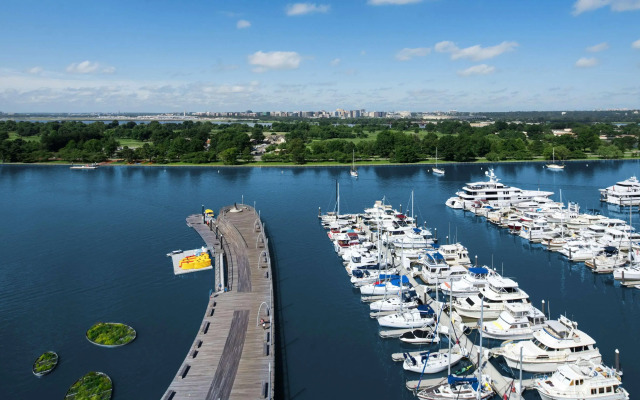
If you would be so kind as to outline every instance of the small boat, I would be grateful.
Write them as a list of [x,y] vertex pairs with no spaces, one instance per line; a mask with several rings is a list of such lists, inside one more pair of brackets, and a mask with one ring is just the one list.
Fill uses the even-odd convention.
[[360,291],[362,295],[377,295],[394,294],[398,294],[402,290],[401,286],[404,287],[410,287],[410,282],[406,276],[402,276],[401,278],[392,279],[384,282],[379,281],[373,284],[361,286]]
[[417,358],[408,353],[403,354],[405,358],[402,369],[413,372],[429,374],[441,372],[448,368],[450,365],[454,365],[467,356],[463,350],[458,344],[451,349],[451,352],[440,352],[436,351],[432,352],[422,352]]
[[432,386],[418,391],[417,396],[419,399],[430,400],[468,400],[480,398],[485,399],[491,398],[494,394],[491,384],[491,378],[487,375],[482,375],[482,383],[480,383],[476,377],[457,377],[449,374],[447,382],[441,384]]
[[535,378],[533,388],[538,391],[541,398],[545,400],[584,399],[629,400],[629,393],[621,385],[621,377],[614,369],[597,363],[580,361],[576,364],[561,364],[551,376],[540,376]]
[[76,170],[90,170],[97,169],[97,164],[93,163],[94,164],[75,165],[71,164],[73,165],[69,168],[71,169]]
[[415,329],[404,333],[399,337],[402,342],[414,344],[431,344],[440,342],[440,336],[431,329]]
[[438,154],[437,147],[436,147],[435,166],[432,170],[433,174],[441,176],[445,175],[445,170],[441,168],[438,168]]
[[378,322],[381,327],[387,327],[403,329],[407,329],[418,328],[433,324],[435,320],[434,316],[435,314],[432,308],[427,305],[421,305],[416,308],[409,311],[405,311],[390,315],[388,315],[378,318]]
[[552,156],[552,163],[546,165],[547,169],[552,170],[558,171],[564,169],[564,165],[560,165],[555,163],[555,148],[553,148],[552,151],[553,151]]
[[533,336],[533,332],[543,329],[546,325],[546,317],[541,311],[529,304],[509,303],[496,321],[485,321],[481,326],[485,337],[501,340],[514,340],[531,339]]
[[394,296],[390,298],[379,300],[373,302],[369,304],[371,312],[397,311],[403,309],[411,309],[417,307],[420,303],[417,299],[415,290],[411,290],[404,292],[398,296]]
[[352,159],[352,166],[350,171],[350,175],[353,177],[357,178],[359,176],[358,173],[358,172],[355,166],[355,150],[353,150]]
[[173,255],[179,254],[183,252],[183,250],[175,250],[173,251],[172,251],[166,254],[167,257],[171,257]]

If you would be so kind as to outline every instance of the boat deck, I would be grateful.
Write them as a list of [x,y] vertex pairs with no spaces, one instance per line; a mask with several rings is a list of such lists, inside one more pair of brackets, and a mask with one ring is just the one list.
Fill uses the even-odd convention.
[[[271,263],[264,228],[254,208],[244,205],[223,207],[217,219],[205,218],[199,214],[187,217],[187,224],[197,231],[210,249],[214,249],[217,259],[215,263],[216,285],[225,282],[210,298],[202,323],[184,361],[164,395],[162,400],[195,399],[217,400],[222,399],[264,399],[273,397],[274,359],[273,337],[274,332]],[[261,319],[267,321],[263,326]]]

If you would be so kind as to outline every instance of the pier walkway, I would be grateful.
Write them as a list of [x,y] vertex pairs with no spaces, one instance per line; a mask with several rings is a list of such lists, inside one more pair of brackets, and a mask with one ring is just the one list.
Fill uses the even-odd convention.
[[187,217],[187,224],[199,233],[215,257],[215,276],[216,292],[211,294],[201,326],[185,359],[161,400],[198,399],[214,400],[237,399],[273,399],[274,365],[274,349],[273,290],[270,257],[264,227],[256,211],[247,205],[233,205],[222,208],[216,219],[198,214]]

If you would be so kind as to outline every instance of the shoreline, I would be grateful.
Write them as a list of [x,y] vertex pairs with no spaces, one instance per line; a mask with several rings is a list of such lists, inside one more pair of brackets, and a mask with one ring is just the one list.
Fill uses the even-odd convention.
[[[321,164],[317,163],[301,164],[243,164],[235,165],[213,164],[183,164],[179,163],[171,164],[141,163],[127,164],[129,163],[104,162],[95,164],[99,167],[114,167],[118,166],[125,167],[189,167],[212,168],[351,168],[351,164]],[[511,164],[534,163],[547,163],[551,160],[519,160],[497,161],[477,160],[479,161],[457,162],[437,162],[443,166],[463,165],[474,164],[482,165],[491,164]],[[383,166],[387,167],[418,166],[435,166],[435,161],[433,162],[403,163],[355,163],[356,167],[370,167]],[[22,166],[27,165],[52,166],[64,166],[83,165],[88,163],[64,163],[52,162],[16,163],[6,163],[0,162],[0,166],[5,165],[9,166],[14,165]],[[590,159],[585,159],[565,160],[564,164],[583,162],[625,161],[640,160],[640,157],[634,157],[614,159],[602,159],[598,158]]]

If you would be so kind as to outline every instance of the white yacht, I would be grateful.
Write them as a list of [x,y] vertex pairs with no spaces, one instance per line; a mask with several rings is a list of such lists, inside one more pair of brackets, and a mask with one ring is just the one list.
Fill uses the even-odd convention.
[[575,399],[588,400],[592,399],[613,400],[629,400],[629,394],[625,389],[621,387],[621,377],[614,369],[600,364],[589,362],[580,362],[577,364],[567,364],[559,366],[557,369],[550,377],[546,376],[539,377],[535,379],[533,388],[538,391],[540,397],[544,400],[556,400]]
[[[486,286],[480,289],[479,293],[465,298],[458,298],[453,300],[453,306],[458,314],[463,317],[477,319],[481,319],[481,311],[485,319],[497,319],[508,303],[513,303],[530,304],[529,295],[518,287],[517,283],[511,279],[498,276],[488,276]],[[484,303],[482,308],[482,302]]]
[[478,293],[480,289],[486,286],[487,282],[487,278],[489,275],[494,273],[494,271],[490,270],[486,267],[471,267],[463,277],[458,281],[454,281],[452,282],[446,281],[440,284],[439,288],[442,293],[447,296],[451,295],[454,297],[468,297]]
[[451,266],[456,265],[466,266],[470,266],[471,262],[467,248],[460,243],[452,243],[454,244],[439,245],[438,250],[445,260],[445,262]]
[[408,289],[410,286],[410,282],[406,276],[402,276],[401,278],[397,278],[362,286],[360,287],[360,291],[362,295],[397,295],[402,291],[401,286]]
[[[420,272],[420,276],[423,282],[428,285],[437,285],[445,281],[456,281],[461,279],[468,272],[465,268],[459,265],[449,266],[440,252],[436,251],[427,251],[424,256],[418,262]],[[416,268],[416,263],[414,262],[412,267]]]
[[377,300],[369,304],[370,310],[373,312],[396,311],[403,309],[409,309],[416,308],[420,304],[416,298],[416,294],[415,290],[409,290],[397,296],[392,296],[386,299]]
[[627,263],[627,258],[620,253],[616,247],[607,246],[599,253],[589,260],[585,260],[585,265],[590,268],[596,273],[612,273],[614,270],[623,266]]
[[612,204],[624,206],[635,206],[640,205],[640,183],[636,177],[633,176],[628,179],[618,182],[614,185],[600,190],[600,200]]
[[577,322],[571,321],[563,315],[557,320],[551,320],[547,322],[547,327],[533,333],[533,338],[526,341],[506,344],[500,351],[509,366],[514,369],[520,369],[520,349],[522,349],[522,367],[524,371],[549,373],[554,371],[563,363],[574,363],[581,359],[601,363],[601,355],[592,338],[585,333],[577,329]]
[[485,204],[495,207],[508,207],[522,202],[529,201],[535,197],[549,198],[554,192],[523,190],[500,183],[494,172],[491,168],[485,172],[490,181],[483,181],[468,183],[463,187],[461,191],[456,192],[456,196],[448,199],[445,203],[448,206],[455,209],[467,209],[474,208],[480,205]]
[[507,304],[505,309],[496,321],[485,321],[482,325],[483,336],[494,339],[503,340],[514,340],[531,339],[533,336],[533,332],[540,330],[546,326],[546,317],[541,311],[529,304]]

